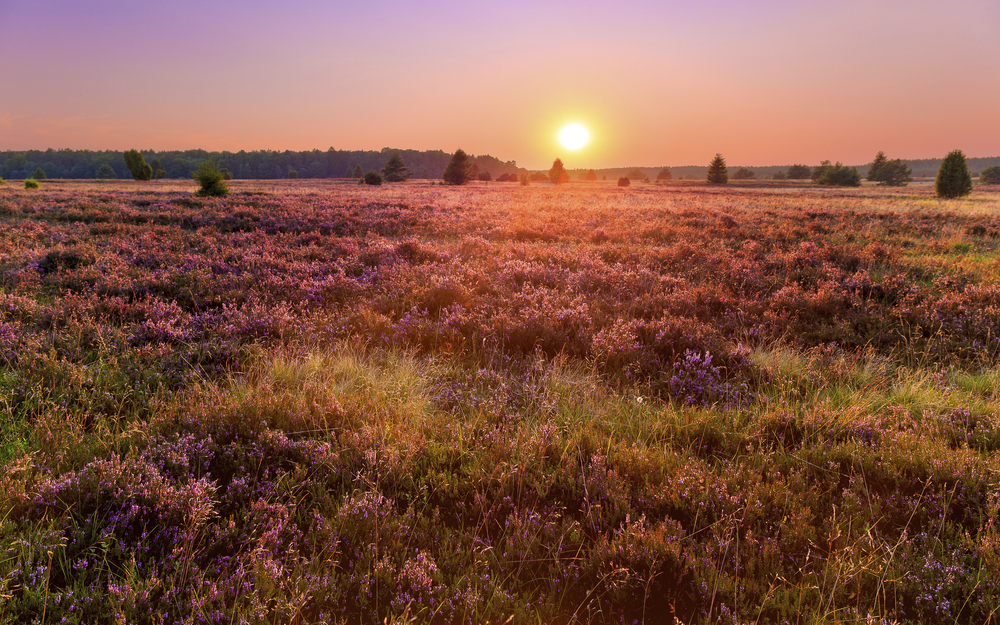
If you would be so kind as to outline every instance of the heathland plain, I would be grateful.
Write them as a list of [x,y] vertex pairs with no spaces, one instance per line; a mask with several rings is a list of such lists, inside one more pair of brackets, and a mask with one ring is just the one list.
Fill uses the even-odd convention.
[[939,200],[929,188],[720,187],[484,184],[455,188],[413,182],[379,187],[301,180],[233,183],[229,198],[195,198],[193,182],[43,183],[38,191],[0,185],[0,623],[403,623],[691,623],[992,622],[1000,606],[1000,188],[979,187],[964,200]]

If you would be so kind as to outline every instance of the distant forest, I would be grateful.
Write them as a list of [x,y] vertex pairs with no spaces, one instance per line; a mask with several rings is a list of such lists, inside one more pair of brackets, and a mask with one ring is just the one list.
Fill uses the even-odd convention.
[[[440,179],[452,154],[441,151],[422,151],[386,148],[380,151],[356,151],[336,150],[332,147],[326,151],[317,150],[296,152],[291,151],[209,152],[204,150],[164,151],[140,150],[147,164],[157,159],[168,178],[191,178],[194,170],[208,158],[214,158],[218,167],[228,169],[235,179],[270,179],[287,178],[290,171],[296,171],[298,178],[355,178],[353,172],[359,164],[363,171],[380,171],[393,153],[398,152],[415,178]],[[118,178],[132,179],[121,151],[49,150],[0,151],[0,177],[12,179],[29,178],[40,166],[47,178],[70,179],[94,179],[101,165],[107,165],[113,169]],[[481,172],[489,172],[494,178],[502,174],[524,173],[513,160],[505,162],[488,155],[469,157]]]
[[[610,169],[594,170],[599,180],[605,175],[609,181],[624,176],[628,176],[636,170],[640,170],[650,181],[655,180],[662,167],[623,167]],[[910,167],[914,178],[934,178],[943,159],[927,159],[909,160],[903,159],[903,163]],[[707,164],[703,165],[673,166],[669,167],[673,180],[706,180]],[[982,170],[988,167],[1000,164],[1000,156],[981,158],[967,158],[967,164],[973,177],[977,177]],[[756,179],[770,178],[777,172],[786,172],[790,165],[776,166],[744,166],[754,172]],[[866,177],[871,162],[856,166],[861,177]],[[576,180],[588,170],[571,170],[571,179]],[[729,164],[730,177],[741,166]],[[812,168],[819,163],[803,163]]]
[[[438,150],[426,151],[385,148],[379,151],[358,151],[336,150],[332,147],[326,151],[269,151],[209,152],[204,150],[162,151],[140,150],[147,163],[158,160],[167,177],[176,179],[191,178],[191,174],[206,158],[214,158],[218,167],[228,169],[235,179],[270,179],[287,178],[290,171],[295,171],[298,178],[355,178],[354,172],[358,166],[364,171],[380,171],[393,153],[398,152],[416,179],[440,179],[452,154]],[[103,164],[111,167],[118,178],[131,179],[121,151],[49,150],[0,151],[0,178],[27,179],[40,167],[48,178],[68,179],[91,179],[97,177],[97,171]],[[501,174],[523,174],[533,170],[518,167],[515,161],[504,161],[489,155],[469,156],[480,172],[488,172],[494,180]],[[650,180],[655,180],[662,167],[620,167],[594,170],[598,179],[613,180],[639,170]],[[914,178],[935,177],[942,159],[903,160],[912,170]],[[705,180],[707,168],[707,164],[670,167],[673,180]],[[984,168],[1000,164],[1000,157],[968,158],[968,166],[974,177]],[[769,178],[778,172],[788,170],[786,166],[746,166],[759,179]],[[570,170],[571,180],[580,179],[588,170]],[[870,162],[857,167],[862,177],[866,176]],[[735,171],[737,166],[729,165],[730,171]],[[817,163],[804,163],[812,167]]]

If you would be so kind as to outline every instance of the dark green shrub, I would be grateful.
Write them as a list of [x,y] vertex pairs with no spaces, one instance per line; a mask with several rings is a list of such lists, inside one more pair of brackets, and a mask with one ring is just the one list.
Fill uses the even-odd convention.
[[492,180],[492,177],[489,171],[485,172],[482,172],[478,175],[478,179],[481,181],[488,182]]
[[751,180],[756,178],[756,175],[754,171],[747,168],[742,167],[737,170],[733,176],[734,180]]
[[888,160],[884,152],[879,151],[872,163],[867,174],[868,181],[878,182],[880,186],[905,186],[908,182],[912,181],[912,170],[903,163],[901,159]]
[[617,185],[620,187],[626,187],[630,186],[630,180],[627,176],[623,176],[618,179]]
[[24,189],[38,189],[40,186],[36,180],[29,178],[24,181]]
[[994,165],[983,170],[980,176],[980,183],[983,184],[993,185],[1000,184],[1000,166]]
[[969,172],[963,151],[957,150],[948,154],[942,162],[935,181],[936,194],[940,197],[947,198],[955,198],[967,195],[972,192],[972,178]]
[[785,180],[787,177],[786,172],[782,171],[778,171],[771,177],[775,180]]
[[126,165],[134,179],[140,181],[147,181],[152,179],[154,172],[152,167],[144,161],[143,155],[136,150],[132,149],[125,152],[123,156]]
[[32,175],[31,177],[37,180],[46,180],[47,177],[44,171],[41,167],[38,167]]
[[362,184],[375,186],[379,186],[383,184],[383,179],[382,175],[374,171],[370,171],[365,173],[363,177],[359,182],[359,184]]
[[860,186],[861,182],[861,178],[855,167],[848,167],[839,162],[833,165],[829,165],[829,161],[825,161],[826,165],[821,167],[823,167],[822,172],[817,181],[819,184],[833,186]]
[[213,159],[207,159],[201,163],[197,170],[191,173],[193,177],[200,185],[200,189],[194,194],[201,197],[223,197],[229,195],[229,190],[224,181],[224,174],[218,170]]
[[724,159],[721,154],[717,153],[709,166],[706,179],[709,184],[724,184],[728,183],[728,170]]
[[801,164],[795,164],[790,166],[787,172],[787,178],[792,180],[807,179],[810,177],[810,169],[807,165]]
[[809,176],[813,181],[818,183],[828,169],[833,167],[830,160],[823,160],[821,164],[813,168]]
[[228,181],[233,179],[233,177],[230,171],[226,168],[222,168],[218,171],[223,174],[223,180],[224,180]]

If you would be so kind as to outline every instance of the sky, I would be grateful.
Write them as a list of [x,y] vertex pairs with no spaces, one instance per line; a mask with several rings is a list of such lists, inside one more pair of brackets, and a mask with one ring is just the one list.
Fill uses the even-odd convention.
[[[1000,156],[1000,3],[996,0],[669,0],[460,2],[456,1],[184,0],[142,3],[131,0],[0,0],[0,53],[8,74],[0,87],[0,150],[70,149],[377,150],[386,147],[492,155],[531,168],[548,168],[557,156],[570,168],[703,165],[721,152],[730,166],[813,164],[826,160],[865,164],[881,149],[891,158],[938,158],[957,148],[971,157]],[[591,143],[575,152],[558,145],[558,130],[573,121],[589,128]]]

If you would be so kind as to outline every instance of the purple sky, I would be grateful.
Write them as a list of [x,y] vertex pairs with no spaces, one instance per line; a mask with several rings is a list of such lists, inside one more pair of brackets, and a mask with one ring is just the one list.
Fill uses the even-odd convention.
[[[557,155],[570,167],[704,164],[720,151],[731,165],[814,164],[825,158],[860,165],[882,149],[892,158],[929,158],[960,148],[970,156],[1000,156],[1000,3],[996,0],[741,1],[729,0],[638,2],[359,2],[182,0],[177,2],[0,0],[0,57],[6,61],[7,75],[0,93],[0,149],[65,148],[114,149],[377,149],[391,147],[486,153],[530,167],[548,167]],[[591,129],[592,143],[575,153],[561,148],[555,139],[562,125],[576,121]]]

